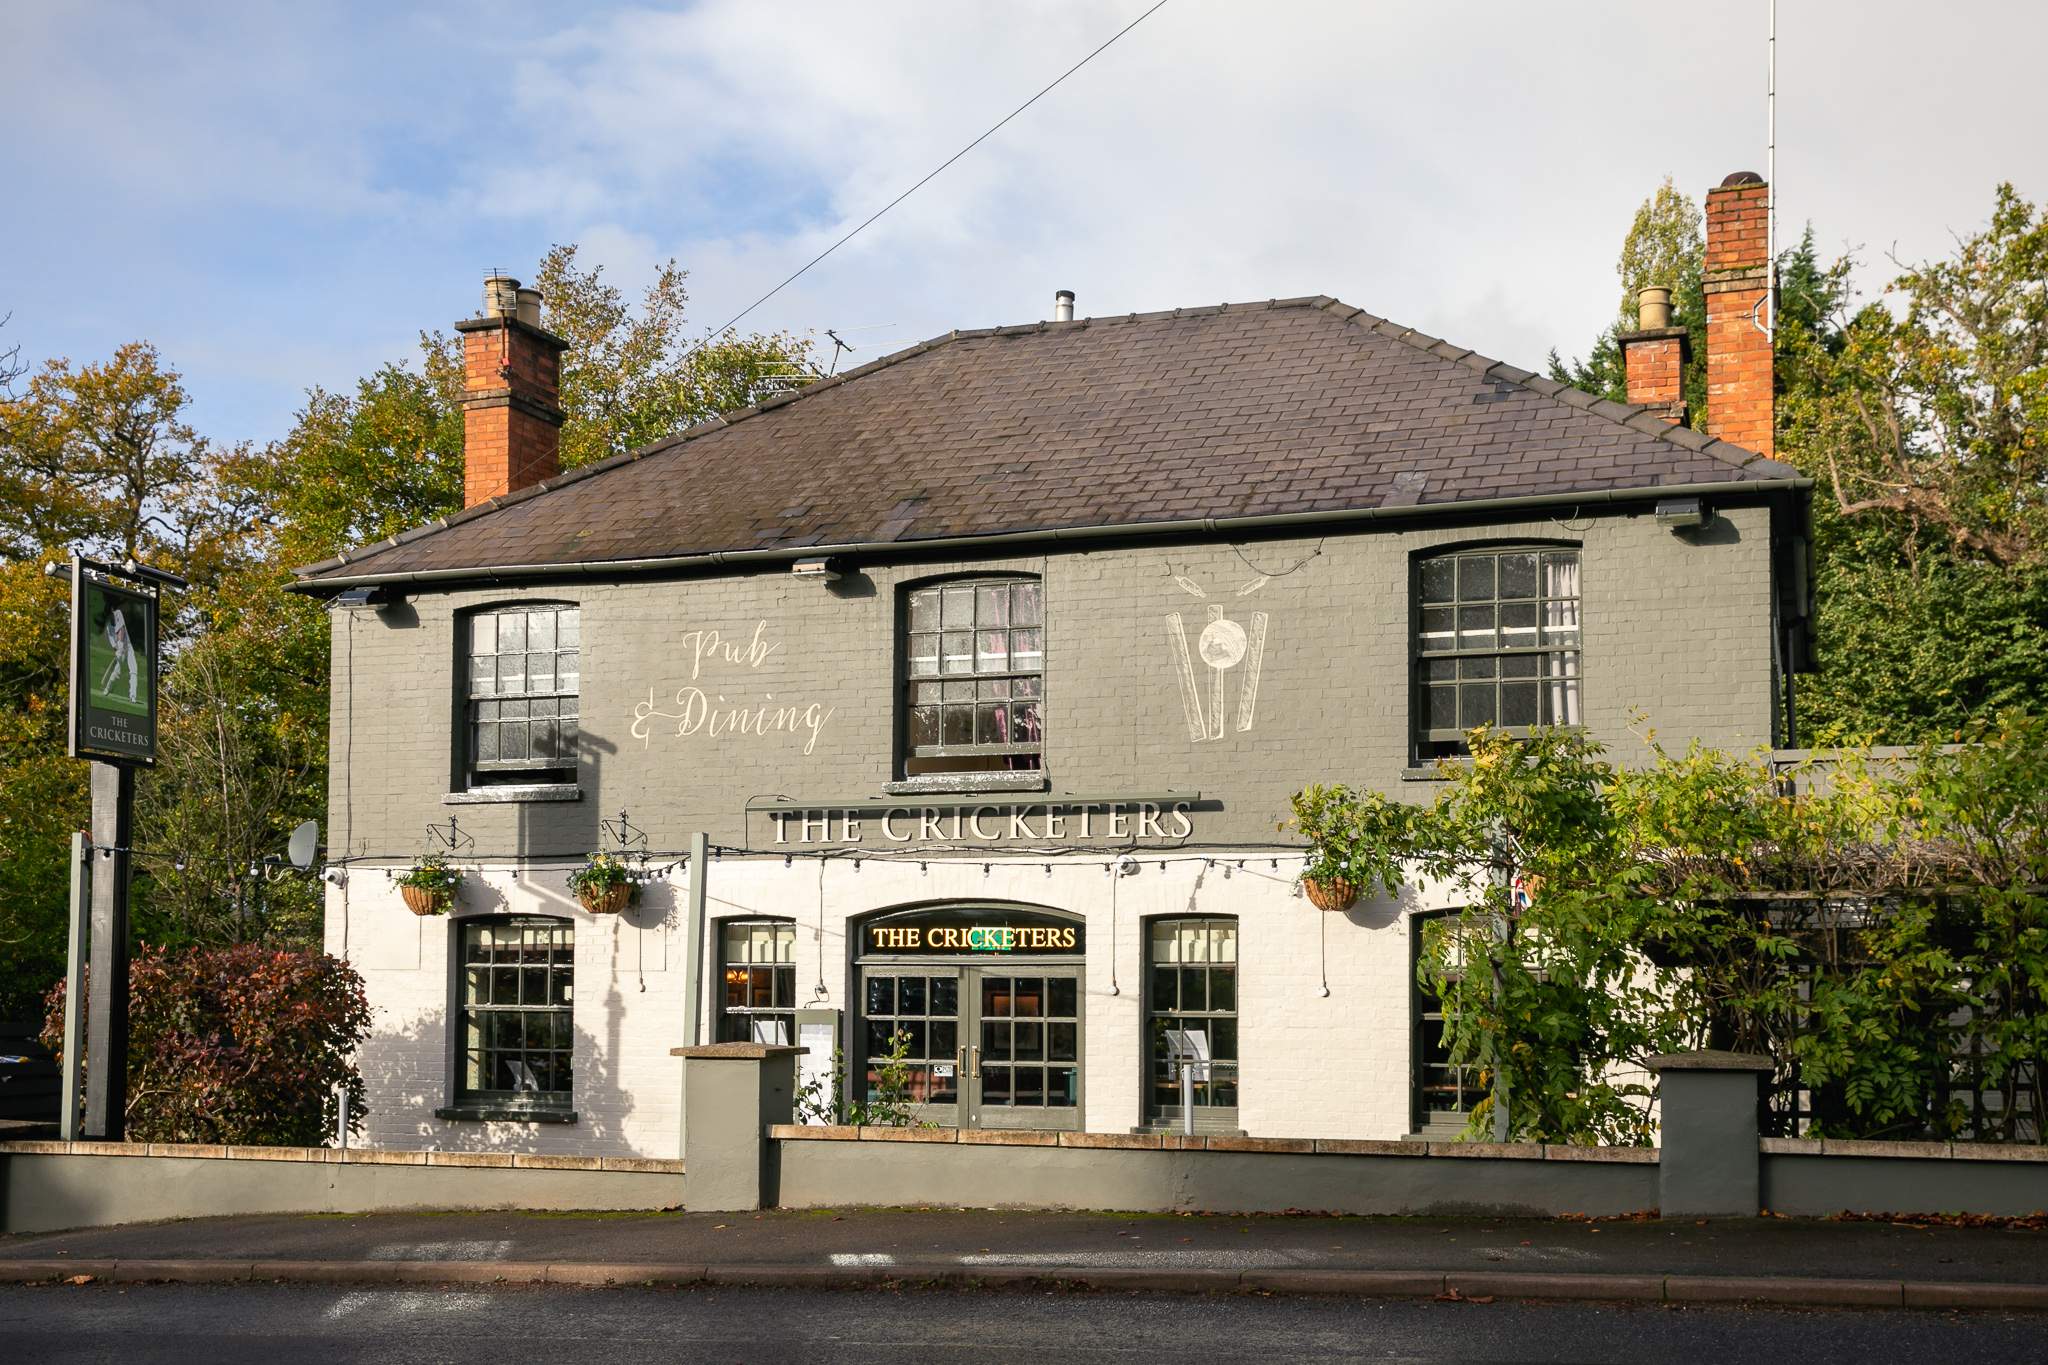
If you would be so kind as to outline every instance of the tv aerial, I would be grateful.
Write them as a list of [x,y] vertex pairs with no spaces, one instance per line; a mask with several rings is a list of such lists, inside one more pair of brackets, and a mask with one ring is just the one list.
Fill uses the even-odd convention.
[[827,377],[836,374],[836,368],[841,352],[849,353],[862,349],[878,348],[882,343],[874,343],[870,345],[858,345],[845,341],[841,334],[885,329],[898,325],[893,324],[878,324],[855,328],[824,329],[824,334],[832,340],[835,348]]

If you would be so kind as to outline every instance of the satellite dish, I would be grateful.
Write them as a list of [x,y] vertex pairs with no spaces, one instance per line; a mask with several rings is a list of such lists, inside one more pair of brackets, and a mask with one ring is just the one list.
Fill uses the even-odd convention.
[[309,868],[314,860],[319,844],[319,828],[317,822],[309,820],[297,826],[290,836],[288,844],[288,856],[295,866],[302,869]]

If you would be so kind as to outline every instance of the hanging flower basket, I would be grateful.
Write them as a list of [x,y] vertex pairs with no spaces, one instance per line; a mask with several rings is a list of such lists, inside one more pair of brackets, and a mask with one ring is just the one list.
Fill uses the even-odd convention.
[[637,889],[633,874],[622,855],[600,851],[590,855],[585,864],[571,873],[567,882],[584,909],[591,914],[617,914],[630,903]]
[[413,867],[396,878],[406,906],[417,916],[443,914],[451,903],[453,895],[463,882],[463,873],[440,854],[427,854],[415,859]]
[[604,890],[586,889],[579,891],[579,900],[585,910],[593,914],[616,914],[622,911],[631,899],[633,888],[630,884],[618,884]]
[[449,893],[410,885],[401,885],[400,890],[406,906],[418,917],[445,913],[449,900]]
[[1304,877],[1303,886],[1310,901],[1319,909],[1328,912],[1342,912],[1351,908],[1360,897],[1361,887],[1358,882],[1336,877]]

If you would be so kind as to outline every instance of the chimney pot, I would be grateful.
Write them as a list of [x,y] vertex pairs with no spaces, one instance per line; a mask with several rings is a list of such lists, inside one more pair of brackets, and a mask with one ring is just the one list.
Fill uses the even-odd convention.
[[1671,327],[1672,323],[1671,289],[1666,286],[1649,286],[1639,290],[1639,327],[1643,330],[1653,330]]
[[517,316],[520,281],[509,276],[494,274],[487,277],[484,284],[483,305],[484,316],[492,318]]
[[516,316],[518,321],[537,328],[541,326],[541,313],[543,298],[541,291],[529,288],[518,288],[516,292]]
[[1058,290],[1055,296],[1055,306],[1053,320],[1057,322],[1072,322],[1074,315],[1075,293],[1070,290]]

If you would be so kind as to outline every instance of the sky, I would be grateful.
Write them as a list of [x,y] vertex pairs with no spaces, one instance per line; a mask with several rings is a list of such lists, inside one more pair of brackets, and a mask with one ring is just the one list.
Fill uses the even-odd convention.
[[[631,294],[671,257],[689,271],[694,325],[722,324],[1136,17],[1154,0],[887,0],[862,4],[735,0],[670,5],[493,3],[118,3],[113,0],[0,0],[0,315],[0,348],[85,363],[146,339],[185,377],[194,425],[221,441],[282,436],[311,386],[341,389],[474,310],[492,268],[529,278],[549,244],[570,242]],[[843,330],[861,362],[947,331],[1049,318],[1056,289],[1074,289],[1082,317],[1322,293],[1525,368],[1586,350],[1620,302],[1615,260],[1634,210],[1667,176],[1695,199],[1733,170],[1765,171],[1765,0],[1696,4],[1169,0],[1164,7],[892,212],[746,318],[743,329]],[[2048,5],[1997,1],[1784,0],[1779,13],[1777,190],[1781,241],[1811,222],[1824,257],[1855,251],[1873,288],[1901,261],[1939,256],[1988,217],[1997,182],[2048,201],[2048,138],[2040,134],[2039,54],[2048,50]]]

